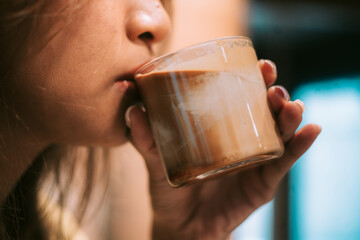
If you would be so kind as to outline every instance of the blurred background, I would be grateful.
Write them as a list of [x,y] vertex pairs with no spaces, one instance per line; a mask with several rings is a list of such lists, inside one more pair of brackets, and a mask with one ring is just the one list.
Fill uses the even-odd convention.
[[360,87],[360,65],[358,59],[360,55],[360,0],[251,0],[249,7],[249,34],[252,39],[259,58],[272,59],[277,65],[279,75],[277,84],[284,85],[289,90],[292,99],[300,98],[305,104],[304,124],[312,122],[322,125],[322,132],[312,148],[297,162],[287,178],[283,182],[275,199],[261,208],[234,232],[233,239],[264,240],[270,239],[317,240],[360,239]]

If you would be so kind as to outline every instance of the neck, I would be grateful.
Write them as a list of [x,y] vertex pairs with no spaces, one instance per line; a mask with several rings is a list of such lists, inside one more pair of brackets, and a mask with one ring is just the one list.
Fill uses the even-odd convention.
[[39,141],[26,129],[18,128],[14,132],[14,128],[7,127],[5,130],[1,122],[0,125],[0,192],[0,207],[6,198],[24,173],[38,155],[45,149],[48,144],[43,143]]

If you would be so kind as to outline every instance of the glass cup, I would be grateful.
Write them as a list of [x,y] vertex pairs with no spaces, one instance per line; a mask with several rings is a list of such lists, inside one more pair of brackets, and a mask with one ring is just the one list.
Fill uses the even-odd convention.
[[157,58],[146,64],[137,71],[135,78],[148,115],[150,124],[170,185],[176,187],[214,176],[232,170],[267,162],[282,155],[284,147],[267,101],[267,91],[252,42],[248,37],[227,37],[212,40]]

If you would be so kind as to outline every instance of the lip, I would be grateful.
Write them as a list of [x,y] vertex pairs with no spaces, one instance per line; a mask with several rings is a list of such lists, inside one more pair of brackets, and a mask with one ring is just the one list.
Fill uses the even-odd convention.
[[148,63],[151,59],[145,61],[141,64],[119,76],[116,78],[116,82],[126,81],[130,82],[135,83],[135,75],[138,70],[143,66]]
[[146,59],[148,60],[143,62],[143,63],[120,75],[119,75],[115,78],[114,85],[118,91],[118,92],[121,96],[122,100],[121,101],[121,115],[125,115],[125,110],[130,106],[140,102],[142,101],[141,98],[140,94],[136,85],[135,76],[136,72],[144,65],[149,62],[150,59]]
[[127,73],[120,75],[122,76],[117,77],[115,82],[127,81],[135,83],[135,72],[132,71]]

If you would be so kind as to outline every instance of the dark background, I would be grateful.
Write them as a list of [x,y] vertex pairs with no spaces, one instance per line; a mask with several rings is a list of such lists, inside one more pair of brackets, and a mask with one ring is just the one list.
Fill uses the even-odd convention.
[[[250,34],[259,58],[270,59],[276,63],[278,70],[278,84],[284,85],[290,92],[297,86],[303,83],[331,79],[341,76],[360,75],[360,0],[289,0],[252,0],[251,7]],[[275,199],[274,240],[289,239],[288,208],[288,180],[286,177],[279,189],[278,193]]]
[[251,7],[251,11],[250,32],[259,58],[267,58],[272,60],[277,63],[279,77],[277,82],[284,85],[291,91],[297,84],[316,79],[322,79],[326,78],[360,73],[360,1],[350,0],[302,0],[253,0]]

